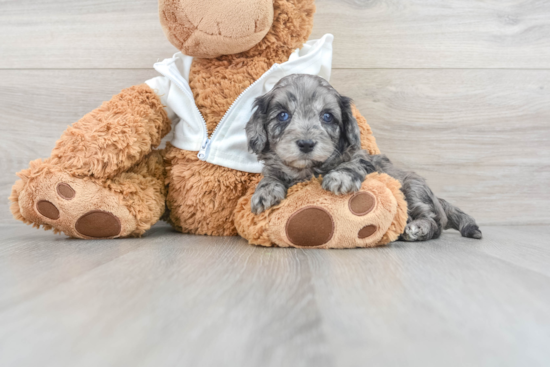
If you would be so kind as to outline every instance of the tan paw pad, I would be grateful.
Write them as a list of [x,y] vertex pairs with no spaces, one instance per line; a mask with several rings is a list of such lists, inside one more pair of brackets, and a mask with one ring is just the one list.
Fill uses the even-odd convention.
[[60,213],[58,209],[55,205],[50,202],[46,200],[41,200],[37,202],[36,206],[36,210],[43,216],[47,218],[52,220],[56,220],[60,218]]
[[71,200],[75,197],[76,193],[74,189],[68,184],[66,183],[62,182],[57,185],[56,190],[59,196],[66,200]]
[[93,238],[112,238],[118,236],[122,230],[120,220],[112,214],[108,212],[98,210],[94,210],[83,215],[76,221],[75,228],[81,235]]
[[376,204],[376,198],[369,192],[356,192],[349,200],[349,207],[350,211],[355,215],[359,216],[363,216],[371,212],[375,208]]
[[358,238],[360,239],[364,239],[369,237],[373,235],[377,231],[377,227],[374,225],[368,225],[364,227],[358,232]]
[[334,233],[334,223],[331,215],[325,209],[313,206],[300,209],[289,218],[286,225],[286,234],[289,240],[293,245],[303,247],[315,247],[323,245],[330,241]]

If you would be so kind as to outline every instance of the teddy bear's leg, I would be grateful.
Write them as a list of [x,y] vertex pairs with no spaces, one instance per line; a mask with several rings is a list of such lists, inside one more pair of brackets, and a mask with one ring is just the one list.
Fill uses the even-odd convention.
[[29,168],[19,173],[21,179],[13,186],[11,198],[12,204],[11,209],[15,218],[37,227],[42,226],[46,229],[54,229],[55,233],[62,232],[71,237],[91,239],[139,236],[156,223],[165,211],[165,191],[163,162],[160,152],[155,151],[129,170],[108,179],[99,179],[88,177],[80,178],[72,175],[47,161],[38,160],[31,163]]
[[147,85],[127,89],[67,129],[57,143],[50,158],[31,162],[30,167],[18,173],[21,179],[14,185],[10,199],[12,203],[11,209],[15,218],[27,223],[65,233],[70,236],[81,238],[111,238],[141,235],[163,215],[165,207],[165,175],[163,159],[159,151],[152,150],[170,129],[170,122],[158,97]]
[[277,245],[282,247],[317,248],[339,248],[372,247],[386,244],[397,239],[405,226],[407,219],[407,206],[398,182],[389,176],[375,173],[368,176],[358,193],[339,196],[322,189],[321,181],[317,179],[293,186],[289,191],[286,199],[280,204],[256,216],[251,213],[250,202],[253,190],[249,191],[239,203],[235,215],[235,223],[240,234],[252,244],[267,246]]

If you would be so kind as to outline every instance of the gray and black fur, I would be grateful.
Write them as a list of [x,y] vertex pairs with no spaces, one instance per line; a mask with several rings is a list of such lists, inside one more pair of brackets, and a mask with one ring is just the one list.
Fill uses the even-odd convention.
[[436,197],[427,185],[424,179],[414,173],[396,169],[384,155],[371,156],[361,148],[359,127],[351,112],[351,99],[340,95],[326,80],[316,76],[295,74],[281,79],[270,92],[256,99],[255,104],[256,109],[246,127],[249,148],[264,163],[263,178],[258,185],[251,201],[252,212],[258,214],[277,204],[286,197],[288,188],[299,182],[308,180],[313,176],[323,175],[323,188],[339,195],[358,191],[367,174],[374,172],[386,173],[400,181],[408,204],[408,222],[401,239],[409,241],[421,241],[439,237],[443,229],[452,228],[459,230],[464,237],[481,238],[481,233],[473,218],[445,201]]
[[[343,194],[358,191],[367,174],[375,171],[366,152],[361,149],[359,128],[351,110],[351,100],[338,94],[326,80],[316,76],[294,74],[281,79],[270,92],[256,99],[255,104],[256,109],[246,127],[250,151],[257,154],[259,160],[264,162],[263,172],[264,177],[258,185],[252,199],[252,210],[256,215],[277,204],[286,197],[288,188],[299,182],[308,180],[313,176],[324,175],[323,188],[338,194]],[[280,117],[286,114],[286,120]]]
[[395,167],[385,155],[375,155],[370,157],[370,161],[373,165],[376,171],[380,173],[385,173],[399,181],[402,185],[401,190],[404,194],[408,205],[408,222],[401,239],[408,241],[422,241],[437,238],[441,235],[442,230],[451,228],[460,231],[462,236],[472,238],[481,239],[482,234],[473,218],[456,207],[444,200],[436,197],[422,177],[413,172],[400,169]]

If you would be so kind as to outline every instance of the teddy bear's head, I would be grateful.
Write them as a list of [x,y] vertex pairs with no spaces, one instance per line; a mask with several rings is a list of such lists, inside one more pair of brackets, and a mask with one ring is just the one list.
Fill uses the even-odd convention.
[[159,0],[159,11],[162,28],[169,41],[186,55],[202,58],[210,58],[241,53],[270,44],[278,43],[289,48],[298,48],[311,34],[313,15],[315,9],[314,0]]

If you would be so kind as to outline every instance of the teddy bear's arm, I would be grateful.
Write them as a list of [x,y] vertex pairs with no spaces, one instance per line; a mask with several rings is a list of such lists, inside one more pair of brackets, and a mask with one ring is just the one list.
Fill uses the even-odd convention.
[[160,98],[147,84],[127,88],[68,128],[57,142],[52,152],[51,163],[59,166],[74,175],[81,176],[92,176],[98,178],[108,178],[127,170],[152,151],[152,149],[160,144],[161,140],[171,130],[171,124]]

